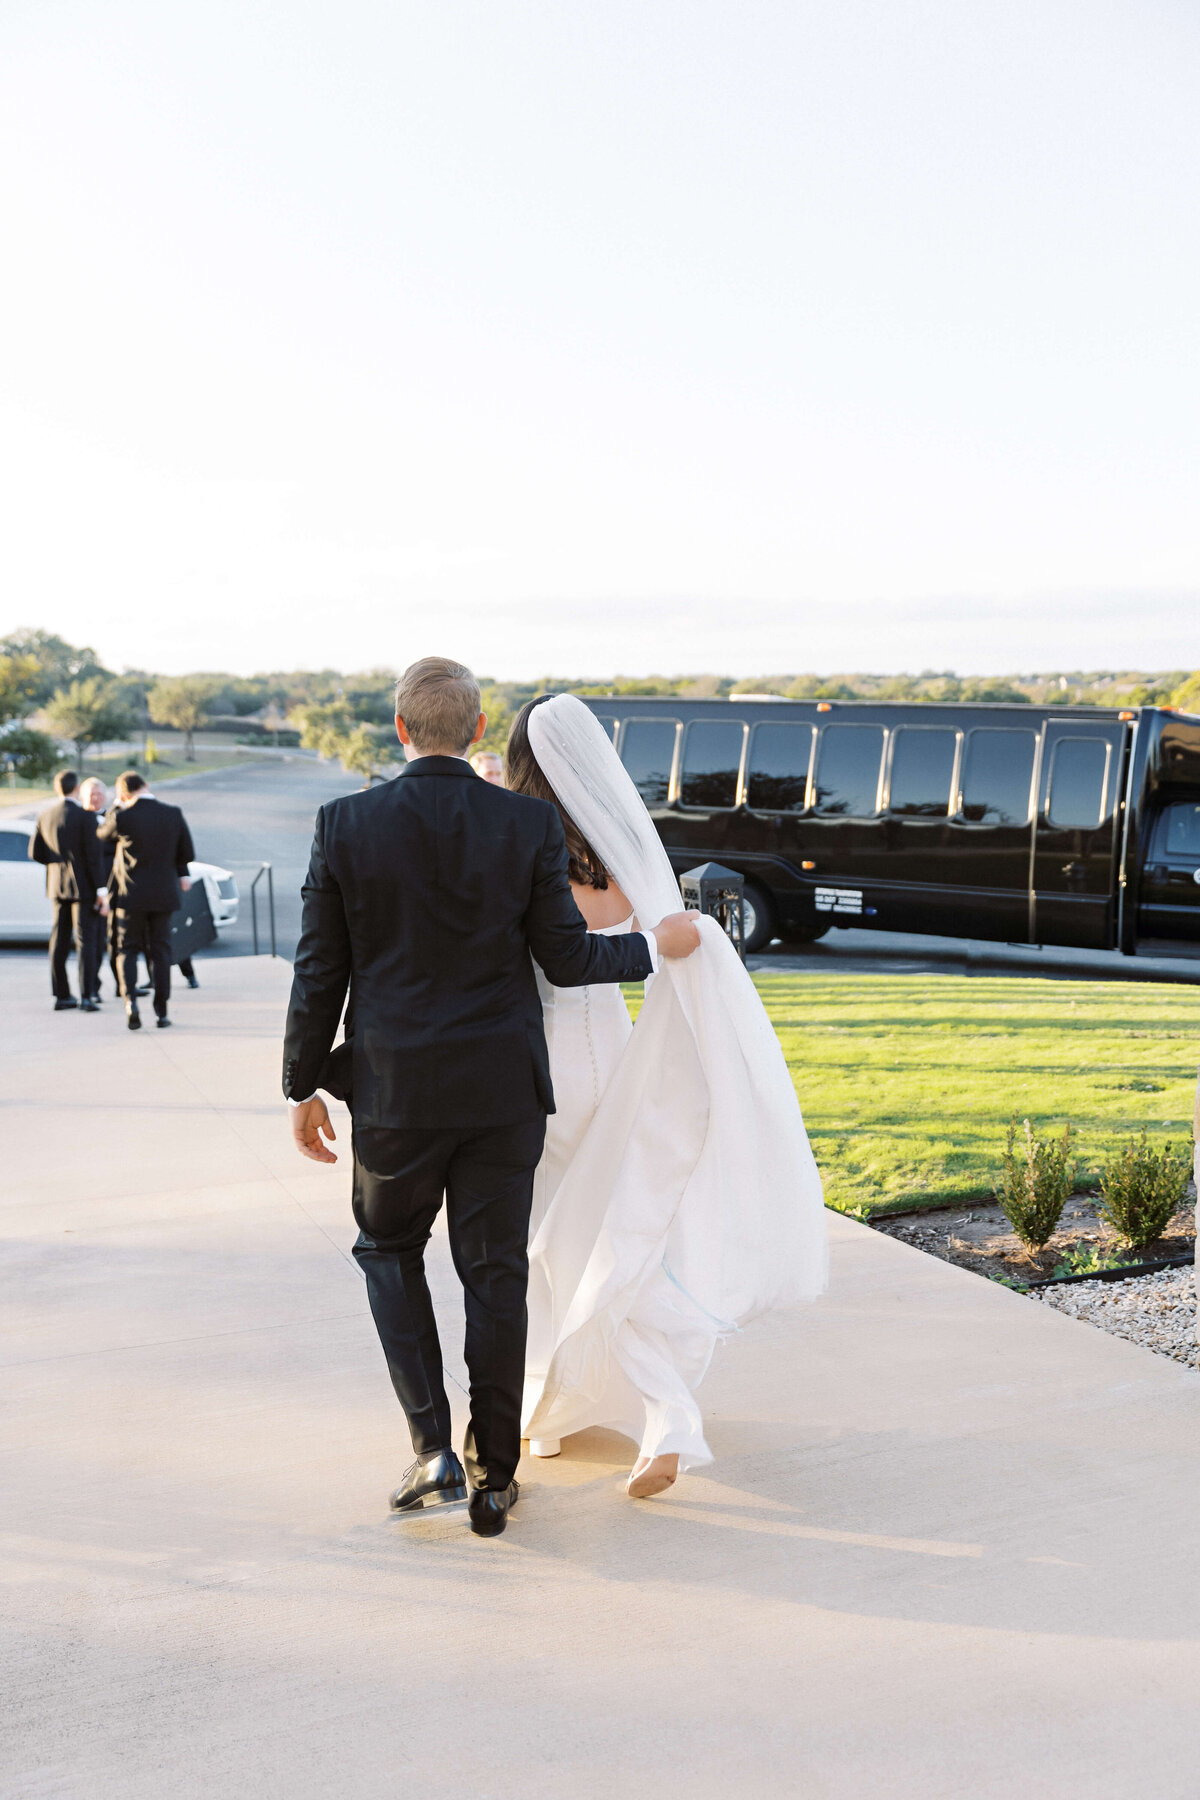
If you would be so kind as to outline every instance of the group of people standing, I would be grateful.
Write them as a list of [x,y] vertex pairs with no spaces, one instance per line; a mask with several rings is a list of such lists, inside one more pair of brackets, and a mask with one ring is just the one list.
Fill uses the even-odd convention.
[[[170,921],[190,884],[189,867],[195,852],[182,809],[156,799],[137,770],[127,770],[117,777],[114,804],[108,809],[105,785],[95,776],[82,781],[69,769],[55,776],[56,801],[42,813],[30,841],[29,856],[46,867],[47,893],[51,905],[50,972],[55,1011],[98,1012],[102,1000],[100,976],[106,953],[119,997],[124,1001],[129,1030],[140,1029],[139,995],[152,992],[157,1027],[168,1028],[171,960]],[[72,994],[67,963],[73,947],[77,961],[79,996]],[[138,987],[138,957],[146,959],[148,987]],[[181,960],[180,969],[190,986],[198,986],[191,964]]]

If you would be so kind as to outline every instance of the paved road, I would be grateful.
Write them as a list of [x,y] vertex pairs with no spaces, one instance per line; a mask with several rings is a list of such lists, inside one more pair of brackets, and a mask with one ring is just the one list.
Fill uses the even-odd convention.
[[[236,874],[242,895],[238,927],[223,933],[219,944],[206,954],[250,954],[252,947],[249,887],[263,860],[272,863],[279,954],[292,958],[300,926],[300,886],[306,871],[315,815],[321,804],[360,787],[359,777],[347,776],[339,767],[305,759],[279,760],[192,778],[160,788],[162,797],[182,806],[191,828],[199,858],[224,865]],[[268,943],[264,909],[260,914],[262,948]],[[266,877],[257,890],[265,902]]]
[[[306,869],[315,813],[323,802],[356,789],[359,781],[334,766],[299,757],[234,768],[162,785],[160,792],[185,808],[200,858],[222,864],[237,874],[243,898],[238,927],[224,933],[208,955],[248,955],[252,949],[249,885],[263,860],[273,863],[278,953],[289,960],[294,953],[300,922],[300,886]],[[1062,979],[1140,980],[1200,983],[1200,960],[1129,958],[1112,953],[996,944],[973,940],[835,928],[823,940],[799,950],[779,944],[750,961],[753,969],[804,972],[946,973],[1031,975]],[[269,943],[263,910],[259,939],[264,950]],[[41,950],[0,951],[0,955],[45,955]],[[258,887],[265,901],[265,877]]]
[[751,969],[814,973],[835,971],[889,974],[943,974],[1037,976],[1047,978],[1200,983],[1200,959],[1152,958],[1070,948],[999,944],[985,941],[877,931],[834,928],[825,939],[801,949],[776,943],[769,951],[749,959]]

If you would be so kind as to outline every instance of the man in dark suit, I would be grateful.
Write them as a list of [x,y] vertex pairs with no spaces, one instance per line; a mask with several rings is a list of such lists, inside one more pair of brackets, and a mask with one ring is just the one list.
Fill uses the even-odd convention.
[[[98,1010],[94,995],[96,980],[96,941],[92,920],[104,878],[102,859],[91,824],[75,797],[79,777],[72,771],[62,771],[54,778],[58,800],[40,816],[28,849],[30,857],[46,866],[47,891],[52,910],[49,956],[55,1011],[77,1008],[90,1013]],[[76,949],[80,994],[78,1001],[72,996],[66,964],[73,943]]]
[[115,940],[118,973],[130,1030],[141,1028],[136,985],[137,954],[145,955],[153,986],[153,1002],[158,1028],[167,1027],[170,986],[170,920],[190,882],[188,866],[195,854],[190,833],[180,808],[155,799],[136,770],[124,771],[116,780],[117,804],[98,830],[99,841],[116,843],[112,882],[117,913]]
[[[284,1086],[298,1148],[316,1161],[336,1161],[323,1139],[335,1136],[319,1086],[348,1101],[353,1117],[353,1210],[360,1232],[355,1248],[394,1388],[406,1415],[417,1458],[390,1502],[400,1513],[468,1497],[471,1529],[486,1537],[502,1531],[515,1501],[526,1334],[527,1240],[533,1181],[554,1099],[531,952],[554,985],[573,986],[645,978],[663,955],[687,955],[699,943],[696,927],[683,913],[663,921],[653,936],[590,936],[569,889],[564,829],[553,805],[481,781],[464,758],[485,727],[477,681],[461,664],[428,657],[405,672],[396,689],[396,728],[409,762],[401,778],[328,804],[317,817],[285,1038]],[[464,1470],[451,1446],[451,1417],[422,1257],[444,1194],[454,1263],[464,1286],[470,1407]],[[344,1041],[330,1054],[348,991]]]

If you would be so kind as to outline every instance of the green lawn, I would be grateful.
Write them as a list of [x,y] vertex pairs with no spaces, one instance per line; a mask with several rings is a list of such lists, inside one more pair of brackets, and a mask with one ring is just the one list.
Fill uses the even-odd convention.
[[985,1197],[992,1194],[1011,1113],[1045,1128],[1071,1122],[1078,1134],[1079,1186],[1091,1186],[1107,1149],[1147,1128],[1152,1139],[1189,1140],[1200,1052],[1200,988],[1139,983],[866,974],[797,975],[761,973],[754,977],[791,1069],[830,1205],[844,1211],[898,1211]]

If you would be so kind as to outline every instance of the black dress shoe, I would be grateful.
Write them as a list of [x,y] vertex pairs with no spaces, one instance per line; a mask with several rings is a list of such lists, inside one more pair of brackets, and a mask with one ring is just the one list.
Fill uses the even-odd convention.
[[141,1029],[141,1018],[136,1003],[127,1001],[126,1008],[128,1029],[132,1031]]
[[467,1498],[466,1476],[461,1464],[452,1450],[441,1450],[415,1462],[406,1472],[399,1487],[392,1493],[389,1504],[393,1512],[406,1513],[439,1506],[463,1503]]
[[99,1012],[100,1008],[99,1004],[94,998],[88,997],[83,1000],[80,1004],[80,1009],[85,1012],[94,1013]]
[[173,1022],[165,1015],[157,1018],[156,1023],[157,1029],[169,1028]]
[[516,1504],[519,1496],[519,1484],[513,1479],[506,1489],[477,1488],[472,1491],[468,1507],[471,1531],[476,1534],[487,1537],[498,1535],[505,1530],[509,1513]]
[[185,977],[188,987],[194,990],[199,988],[199,984],[198,979],[193,975]]
[[65,998],[56,999],[54,1005],[54,1011],[77,1009],[79,1003],[73,996]]
[[152,992],[152,986],[148,984],[143,986],[137,986],[134,990],[139,997],[144,997],[148,995]]

